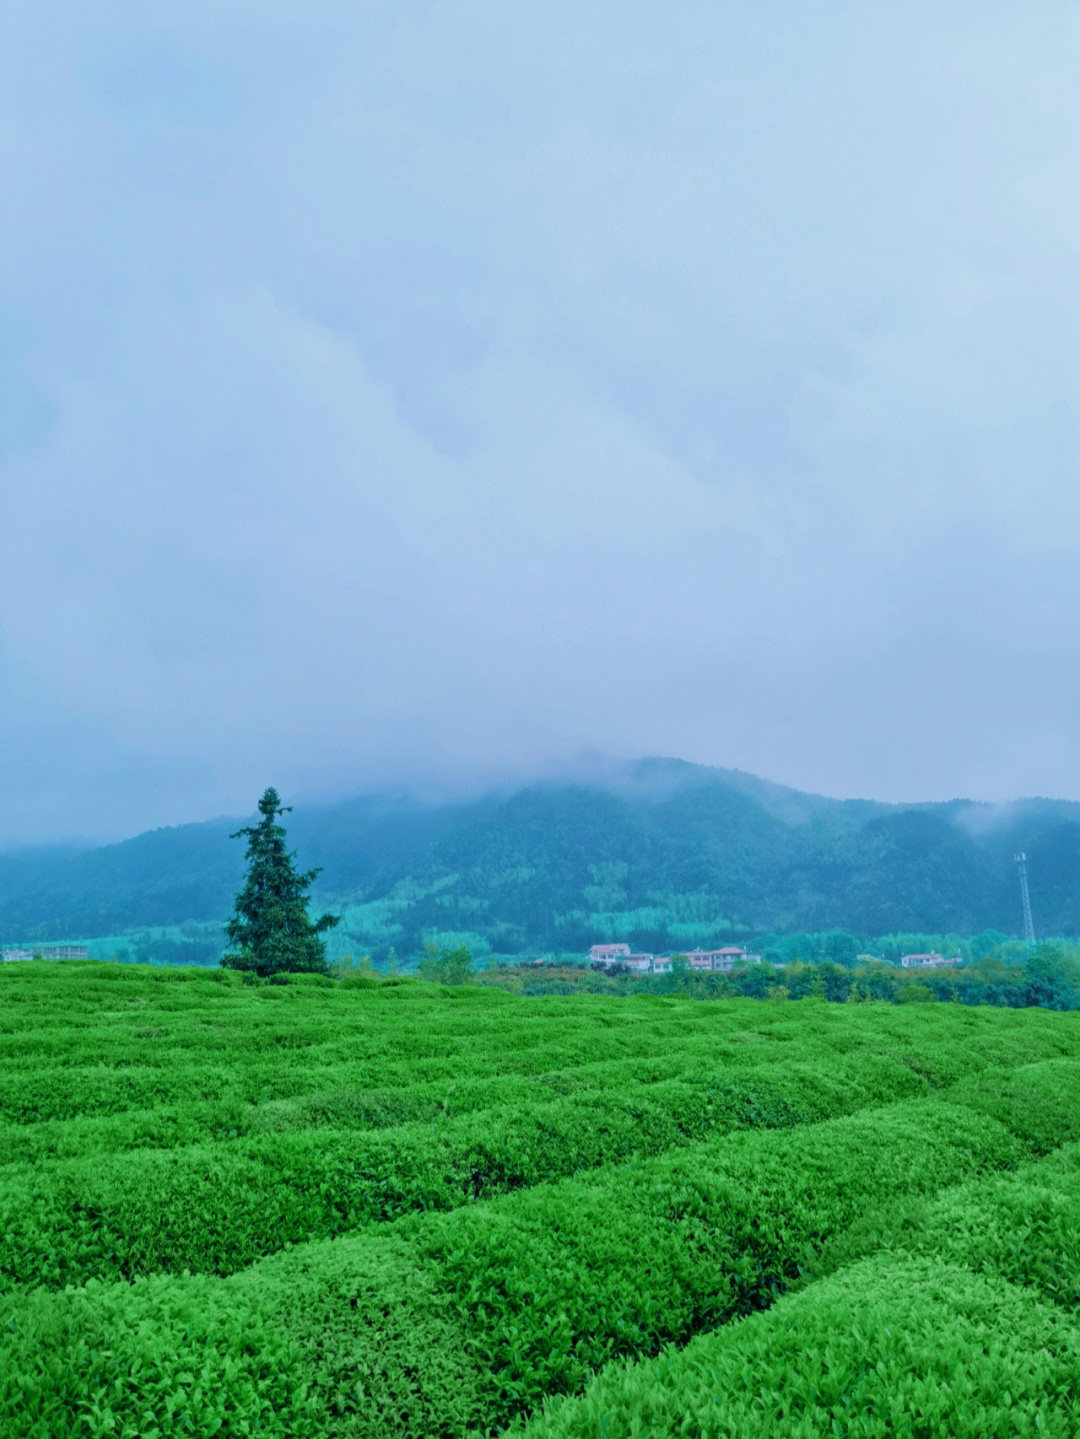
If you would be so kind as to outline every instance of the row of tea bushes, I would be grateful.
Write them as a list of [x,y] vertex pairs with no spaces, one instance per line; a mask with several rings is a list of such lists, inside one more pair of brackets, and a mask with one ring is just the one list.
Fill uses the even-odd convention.
[[839,1434],[866,1439],[1011,1439],[1020,1434],[1072,1439],[1080,1430],[1080,1329],[1066,1315],[1002,1279],[980,1276],[936,1258],[882,1255],[868,1259],[781,1300],[770,1310],[692,1341],[685,1349],[629,1366],[613,1366],[593,1380],[582,1398],[554,1401],[522,1431],[524,1439],[633,1439],[683,1439],[689,1434],[728,1439],[774,1434],[790,1439],[816,1439]]
[[[1080,1067],[1076,1061],[1058,1061],[1031,1065],[978,1080],[964,1081],[940,1096],[946,1106],[958,1106],[968,1115],[986,1115],[999,1123],[1023,1143],[1030,1156],[1044,1156],[1054,1151],[1047,1163],[1053,1163],[1058,1152],[1068,1154],[1070,1144],[1080,1140],[1080,1111],[1063,1110],[1063,1097],[1074,1092]],[[810,1275],[828,1274],[886,1246],[900,1246],[922,1242],[927,1252],[937,1252],[939,1239],[948,1229],[928,1217],[927,1204],[917,1198],[886,1215],[868,1215],[824,1246],[807,1267]],[[979,1201],[995,1191],[996,1182],[986,1180],[976,1187]],[[972,1190],[960,1191],[970,1199]]]
[[405,1053],[417,1058],[444,1059],[462,1043],[479,1039],[488,1053],[524,1051],[555,1042],[594,1058],[619,1057],[629,1048],[653,1048],[658,1032],[670,1030],[673,1015],[681,1035],[709,1034],[736,1021],[732,1004],[695,1014],[693,1001],[643,997],[626,1006],[598,996],[551,998],[529,1005],[497,990],[466,987],[446,990],[411,979],[362,991],[343,984],[316,987],[207,983],[208,975],[191,980],[190,972],[127,967],[122,975],[105,966],[68,965],[4,972],[5,1009],[0,1019],[0,1064],[28,1062],[66,1066],[118,1060],[169,1066],[185,1057],[233,1062],[237,1037],[243,1035],[244,1059],[277,1061],[294,1048],[312,1052],[320,1064]]
[[[403,1123],[382,1131],[284,1130],[217,1144],[134,1150],[52,1163],[10,1164],[0,1169],[0,1274],[7,1282],[54,1285],[167,1271],[231,1273],[284,1246],[333,1235],[419,1209],[445,1209],[639,1155],[657,1154],[718,1133],[753,1127],[787,1127],[826,1119],[926,1091],[928,1082],[902,1058],[852,1051],[815,1064],[773,1061],[757,1070],[732,1067],[720,1081],[708,1082],[711,1065],[688,1070],[695,1080],[632,1085],[639,1061],[594,1069],[588,1077],[600,1087],[554,1101],[529,1103],[509,1086],[516,1103],[428,1123]],[[975,1105],[1003,1112],[1012,1078],[1029,1069],[974,1075],[962,1089]],[[1050,1128],[1056,1134],[1054,1098],[1050,1097]],[[1021,1120],[1030,1108],[1030,1096],[1023,1097]]]
[[910,1219],[894,1242],[923,1256],[933,1254],[971,1269],[1029,1287],[1075,1316],[1080,1302],[1080,1144],[1070,1143],[1036,1163],[978,1186],[964,1185],[945,1193]]
[[[713,1025],[706,1031],[687,1026],[676,1002],[656,1001],[618,1005],[620,1010],[649,1010],[649,1022],[619,1031],[618,1056],[604,1055],[607,1013],[592,1015],[593,1039],[570,1046],[565,1035],[536,1044],[536,1031],[503,1014],[496,1043],[484,1024],[439,1058],[424,1058],[410,1048],[418,1036],[370,1024],[381,1037],[369,1040],[366,1059],[336,1057],[324,1048],[281,1048],[274,1058],[249,1047],[250,1029],[238,1019],[229,1054],[212,1060],[200,1051],[168,1051],[167,1062],[147,1066],[132,1052],[120,1063],[4,1067],[0,1089],[0,1163],[221,1140],[275,1128],[371,1128],[525,1102],[556,1094],[671,1078],[710,1083],[722,1074],[805,1062],[831,1065],[843,1055],[900,1060],[936,1087],[990,1065],[1008,1066],[1070,1052],[1073,1040],[1064,1016],[1035,1011],[1028,1031],[1008,1022],[1017,1016],[991,1014],[1001,1025],[986,1024],[987,1011],[940,1011],[934,1025],[923,1015],[877,1007],[773,1006],[755,1031],[740,1030],[747,1014],[730,1003],[705,1007]],[[105,1045],[109,1027],[88,1035]]]
[[[1080,1330],[1075,1322],[1080,1296],[1080,1145],[1075,1140],[1014,1171],[992,1174],[902,1207],[868,1228],[892,1245],[778,1303],[767,1313],[715,1331],[653,1361],[612,1366],[593,1381],[579,1400],[554,1401],[523,1432],[530,1439],[572,1439],[577,1436],[685,1435],[689,1431],[719,1436],[777,1432],[786,1435],[955,1436],[1074,1435],[1080,1432]],[[1057,1066],[1037,1066],[1010,1076],[1003,1090],[970,1093],[975,1110],[994,1109],[1023,1128],[1036,1153],[1051,1147],[1055,1138],[1076,1133],[1079,1120],[1054,1126]],[[869,1230],[850,1235],[857,1249]],[[841,1235],[833,1259],[846,1247]]]
[[432,1122],[488,1108],[537,1103],[562,1095],[617,1088],[627,1090],[677,1075],[688,1066],[687,1052],[677,1049],[660,1060],[615,1060],[530,1074],[471,1074],[467,1067],[444,1079],[418,1083],[410,1073],[408,1083],[365,1086],[349,1066],[311,1071],[310,1082],[328,1087],[256,1103],[243,1099],[223,1081],[213,1099],[130,1108],[71,1119],[50,1119],[32,1123],[0,1123],[0,1152],[11,1163],[71,1158],[91,1152],[98,1155],[142,1148],[162,1148],[221,1141],[262,1133],[319,1129],[380,1130],[411,1122]]
[[1060,1060],[1055,1062],[1030,1064],[995,1074],[970,1077],[943,1094],[942,1098],[970,1113],[984,1114],[996,1120],[1022,1139],[1034,1155],[1044,1155],[1064,1144],[1080,1137],[1080,1110],[1074,1114],[1062,1111],[1063,1095],[1075,1092],[1076,1077],[1080,1072],[1080,1060]]
[[[907,1046],[866,1037],[857,1048],[833,1048],[809,1026],[796,1042],[744,1042],[741,1035],[669,1039],[660,1053],[521,1074],[472,1073],[465,1057],[453,1078],[364,1088],[349,1067],[312,1071],[308,1082],[334,1086],[255,1104],[241,1099],[217,1070],[202,1076],[199,1090],[215,1089],[215,1098],[91,1113],[85,1117],[0,1124],[0,1166],[128,1150],[225,1141],[245,1135],[309,1129],[383,1129],[410,1122],[440,1121],[488,1108],[530,1107],[553,1098],[596,1091],[629,1094],[665,1079],[761,1095],[765,1113],[757,1122],[767,1123],[771,1095],[789,1092],[793,1076],[801,1086],[800,1114],[811,1102],[822,1076],[826,1079],[820,1114],[828,1117],[837,1076],[845,1076],[857,1092],[879,1098],[878,1075],[886,1076],[879,1097],[894,1098],[905,1092],[915,1094],[952,1077],[956,1066],[920,1056],[916,1065]],[[986,1061],[979,1043],[966,1052],[967,1069]],[[90,1089],[115,1072],[98,1070],[90,1079]],[[1027,1057],[1019,1046],[1005,1059],[1014,1063]],[[897,1065],[903,1065],[910,1087],[902,1089]],[[107,1080],[120,1090],[126,1070]],[[42,1091],[48,1088],[48,1075],[41,1077]]]
[[[580,1391],[595,1370],[614,1359],[653,1356],[662,1347],[769,1304],[801,1276],[821,1246],[872,1212],[886,1215],[905,1200],[982,1173],[1016,1167],[1030,1148],[993,1119],[935,1098],[902,1103],[817,1125],[732,1135],[452,1212],[410,1216],[396,1224],[287,1250],[225,1280],[183,1276],[57,1292],[16,1290],[0,1303],[0,1366],[20,1373],[24,1433],[87,1434],[86,1412],[104,1386],[121,1432],[147,1432],[165,1402],[182,1406],[191,1391],[203,1397],[216,1384],[220,1434],[452,1436],[496,1430],[535,1408],[550,1393]],[[1054,1065],[1062,1135],[1069,1134],[1080,1096],[1077,1067]],[[221,1351],[218,1315],[256,1340]],[[274,1408],[262,1402],[263,1354],[274,1354]],[[51,1342],[31,1349],[28,1332]]]
[[[809,1028],[796,1044],[732,1044],[725,1034],[684,1038],[675,1032],[663,1044],[662,1051],[584,1064],[539,1068],[532,1072],[497,1072],[498,1059],[471,1048],[459,1054],[448,1074],[420,1079],[412,1065],[396,1085],[386,1074],[376,1087],[364,1084],[369,1074],[353,1065],[280,1065],[272,1078],[257,1077],[261,1103],[242,1097],[256,1088],[246,1073],[242,1089],[235,1070],[191,1067],[190,1080],[198,1086],[185,1102],[130,1104],[130,1100],[161,1093],[158,1071],[94,1069],[63,1072],[64,1106],[79,1110],[78,1117],[33,1118],[31,1104],[45,1110],[56,1091],[55,1073],[13,1076],[2,1101],[20,1113],[21,1121],[0,1121],[0,1155],[13,1162],[116,1152],[129,1148],[164,1147],[270,1131],[321,1128],[374,1129],[468,1113],[483,1108],[529,1105],[559,1096],[598,1090],[628,1090],[669,1078],[707,1084],[731,1070],[741,1074],[783,1072],[798,1060],[834,1061],[834,1054]],[[859,1050],[871,1072],[880,1054],[865,1043]],[[174,1089],[183,1081],[175,1074],[168,1081]]]
[[634,1087],[614,1086],[542,1103],[520,1103],[430,1124],[404,1124],[379,1132],[320,1130],[272,1133],[218,1145],[140,1150],[43,1165],[10,1165],[0,1171],[0,1274],[7,1283],[61,1285],[96,1278],[128,1278],[157,1271],[231,1273],[284,1246],[395,1218],[411,1210],[442,1210],[637,1156],[656,1155],[715,1135],[748,1128],[786,1128],[878,1106],[927,1089],[906,1064],[876,1056],[845,1055],[827,1066],[796,1065],[736,1073],[712,1084],[665,1081]]
[[[247,1014],[235,1017],[235,1027],[214,1023],[228,1046],[218,1052],[198,1044],[176,1048],[156,1039],[150,1056],[137,1032],[118,1045],[106,1027],[86,1035],[87,1050],[78,1061],[46,1055],[34,1064],[24,1058],[1,1060],[7,1080],[0,1094],[0,1122],[29,1125],[202,1101],[218,1096],[254,1104],[301,1099],[328,1089],[385,1090],[422,1084],[450,1088],[490,1077],[537,1077],[582,1066],[638,1059],[668,1075],[679,1054],[726,1059],[730,1051],[729,1033],[738,1019],[717,1014],[711,1031],[698,1032],[673,1013],[659,1035],[653,1025],[607,1027],[606,1016],[593,1017],[592,1029],[579,1023],[539,1026],[522,1015],[511,1016],[493,1036],[484,1025],[460,1034],[443,1035],[381,1022],[380,1015],[369,1015],[365,1043],[343,1040],[316,1046],[293,1043],[294,1033],[277,1033],[277,1046],[268,1054]],[[831,1052],[827,1034],[822,1040],[809,1022],[797,1045]],[[436,1026],[440,1008],[432,1001],[429,1016]]]
[[939,1072],[949,1053],[975,1048],[989,1062],[1014,1062],[1025,1045],[1032,1060],[1068,1052],[1073,1039],[1067,1015],[999,1013],[996,1027],[979,1011],[950,1006],[934,1024],[925,1013],[869,1006],[828,1006],[812,1002],[757,1007],[747,1032],[748,1013],[738,1000],[709,1003],[643,996],[626,1002],[591,996],[523,1002],[496,991],[464,988],[444,992],[411,981],[370,990],[232,985],[204,975],[103,966],[30,966],[37,974],[3,974],[4,1005],[0,1009],[0,1122],[28,1124],[214,1101],[259,1105],[337,1089],[380,1090],[426,1083],[445,1087],[494,1074],[530,1076],[596,1062],[665,1056],[671,1046],[694,1046],[726,1065],[756,1062],[755,1048],[811,1049],[813,1056],[883,1045]]
[[160,1276],[128,1286],[97,1283],[58,1293],[42,1290],[0,1291],[0,1434],[16,1439],[198,1439],[213,1435],[226,1439],[311,1439],[326,1432],[325,1419],[309,1390],[301,1353],[278,1314],[264,1314],[252,1295],[242,1302],[209,1279]]

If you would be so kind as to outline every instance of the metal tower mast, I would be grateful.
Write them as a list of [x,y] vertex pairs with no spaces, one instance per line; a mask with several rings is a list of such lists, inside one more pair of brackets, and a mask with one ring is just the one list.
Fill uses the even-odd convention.
[[1019,867],[1024,912],[1025,942],[1029,950],[1033,947],[1035,942],[1027,876],[1026,853],[1018,853],[1014,857]]

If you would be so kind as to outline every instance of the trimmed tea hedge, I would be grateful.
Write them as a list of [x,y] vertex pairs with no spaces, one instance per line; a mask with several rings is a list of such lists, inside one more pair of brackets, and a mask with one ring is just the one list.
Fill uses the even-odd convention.
[[[918,1049],[911,1044],[920,1029],[896,1010],[848,1011],[808,1005],[751,1032],[733,1027],[746,1013],[738,1008],[721,1035],[695,1036],[661,1056],[628,1058],[528,1075],[469,1076],[454,1084],[308,1093],[254,1107],[225,1096],[199,1104],[13,1127],[17,1136],[39,1136],[42,1145],[77,1141],[93,1159],[30,1160],[0,1166],[0,1277],[10,1283],[59,1284],[168,1271],[230,1273],[283,1246],[341,1233],[418,1209],[445,1209],[639,1155],[649,1155],[739,1128],[793,1126],[880,1105],[966,1075],[969,1094],[1001,1106],[1007,1085],[981,1085],[988,1064],[1014,1064],[1035,1046],[1058,1052],[1069,1036],[1045,1025],[1030,1043],[1021,1031],[1002,1031],[972,1012],[958,1010]],[[190,1140],[201,1121],[213,1142],[110,1151],[94,1141],[110,1126],[121,1147],[139,1134],[168,1135],[179,1126]],[[657,1044],[656,1030],[670,1021],[650,1004],[632,1044]],[[240,1044],[236,1066],[243,1073],[244,1049]],[[488,1110],[476,1105],[496,1098],[502,1101]]]
[[[334,1087],[253,1102],[242,1100],[224,1079],[213,1098],[91,1113],[84,1117],[0,1123],[0,1166],[125,1151],[137,1148],[167,1148],[273,1132],[320,1129],[377,1130],[411,1122],[442,1121],[489,1108],[531,1107],[557,1097],[596,1092],[630,1093],[665,1080],[747,1090],[751,1083],[767,1097],[772,1079],[783,1093],[797,1080],[809,1105],[818,1097],[820,1114],[827,1115],[836,1065],[860,1091],[873,1096],[879,1071],[888,1076],[883,1092],[894,1096],[900,1082],[896,1067],[903,1064],[908,1093],[925,1093],[931,1082],[912,1068],[907,1051],[896,1044],[886,1052],[861,1041],[857,1049],[835,1054],[810,1029],[796,1045],[748,1044],[722,1035],[667,1042],[662,1053],[547,1070],[532,1074],[472,1074],[466,1055],[455,1078],[372,1088],[357,1082],[350,1065],[312,1071],[323,1084],[333,1081]],[[93,1112],[93,1091],[102,1075],[95,1074],[84,1097]],[[81,1097],[68,1074],[67,1097],[73,1105]],[[221,1077],[216,1070],[201,1086],[213,1089]],[[50,1074],[36,1076],[42,1091],[50,1085]],[[30,1076],[22,1077],[25,1090],[33,1089]]]
[[1072,1439],[1080,1430],[1080,1331],[1066,1316],[1002,1280],[982,1277],[932,1258],[877,1256],[780,1301],[772,1310],[693,1341],[686,1349],[627,1367],[614,1366],[597,1377],[580,1400],[554,1402],[522,1432],[529,1439],[627,1439],[704,1435],[719,1439],[771,1434],[797,1439],[841,1434],[865,1439],[1010,1439],[1025,1433]]
[[[867,1212],[977,1173],[1017,1165],[1026,1148],[995,1121],[934,1100],[912,1101],[797,1130],[743,1133],[448,1213],[411,1216],[395,1225],[286,1251],[217,1284],[195,1277],[93,1289],[95,1308],[106,1305],[109,1337],[90,1340],[71,1316],[88,1291],[21,1291],[40,1324],[55,1332],[55,1366],[38,1365],[32,1395],[33,1412],[53,1412],[52,1387],[68,1384],[70,1371],[94,1372],[94,1344],[108,1344],[108,1372],[143,1373],[145,1347],[156,1357],[176,1348],[178,1376],[185,1356],[213,1341],[197,1316],[208,1294],[246,1330],[246,1315],[293,1344],[289,1359],[299,1392],[312,1398],[326,1435],[448,1435],[495,1428],[536,1407],[548,1393],[581,1389],[593,1371],[615,1357],[653,1355],[662,1346],[769,1303],[795,1280],[817,1246]],[[164,1324],[147,1329],[143,1296],[149,1292],[185,1316],[176,1335]],[[21,1335],[24,1314],[18,1294],[5,1300],[4,1330]],[[155,1378],[152,1396],[131,1399],[132,1413],[164,1392]],[[237,1355],[238,1372],[250,1388],[248,1361]],[[1062,1092],[1063,1110],[1080,1096]],[[15,1365],[26,1361],[20,1339]]]
[[166,1436],[263,1436],[267,1439],[303,1439],[325,1431],[322,1408],[310,1393],[302,1354],[278,1316],[264,1316],[256,1302],[237,1303],[236,1296],[205,1280],[162,1277],[139,1281],[131,1286],[91,1284],[59,1294],[34,1289],[0,1297],[0,1433],[16,1439],[162,1439]]
[[[491,991],[405,984],[248,986],[234,976],[81,965],[6,967],[0,978],[0,1276],[0,1434],[133,1439],[156,1435],[445,1436],[489,1433],[529,1415],[552,1393],[579,1393],[601,1367],[729,1332],[795,1286],[827,1295],[812,1281],[889,1242],[908,1266],[945,1255],[983,1269],[984,1287],[1022,1278],[1068,1306],[1076,1281],[1068,1151],[1054,1151],[1037,1173],[1026,1161],[1080,1135],[1080,1015],[967,1009],[576,996],[525,1001]],[[1025,1206],[1035,1216],[1026,1245],[1008,1239]],[[966,1324],[949,1293],[926,1299]]]
[[[679,1054],[693,1068],[711,1060],[719,1069],[797,1058],[814,1062],[857,1050],[900,1056],[937,1087],[987,1064],[1012,1064],[1074,1052],[1076,1028],[1070,1015],[981,1011],[945,1005],[931,1016],[918,1007],[832,1006],[812,1002],[747,1007],[744,1001],[701,1002],[643,997],[622,1001],[590,996],[520,1000],[496,991],[465,988],[447,991],[412,983],[369,989],[256,986],[225,982],[217,972],[152,970],[122,966],[7,966],[0,978],[0,1132],[15,1158],[36,1159],[41,1152],[20,1154],[13,1126],[32,1127],[47,1122],[84,1124],[90,1117],[129,1114],[142,1135],[142,1112],[173,1106],[260,1106],[317,1097],[432,1086],[440,1103],[475,1081],[527,1076],[637,1058],[659,1078],[680,1077]],[[490,1108],[491,1097],[481,1093],[474,1107]]]
[[956,1263],[1033,1288],[1045,1298],[1075,1314],[1080,1303],[1080,1145],[1073,1143],[1006,1177],[995,1177],[979,1186],[965,1185],[948,1191],[922,1209],[919,1223],[910,1222],[896,1242],[918,1252],[938,1255]]
[[325,1237],[416,1210],[446,1209],[639,1155],[655,1155],[716,1134],[750,1127],[788,1127],[875,1105],[926,1088],[904,1063],[846,1056],[819,1072],[733,1076],[713,1085],[663,1082],[619,1092],[618,1087],[530,1106],[522,1104],[434,1124],[404,1124],[376,1133],[321,1131],[274,1133],[221,1145],[138,1151],[43,1166],[9,1166],[0,1172],[0,1275],[6,1282],[59,1285],[97,1278],[127,1278],[160,1271],[229,1274],[289,1244]]

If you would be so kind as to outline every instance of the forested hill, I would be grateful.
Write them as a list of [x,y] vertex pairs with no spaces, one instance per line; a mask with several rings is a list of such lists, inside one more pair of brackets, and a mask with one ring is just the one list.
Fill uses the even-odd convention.
[[[538,784],[516,792],[433,806],[382,797],[297,809],[289,818],[289,840],[303,866],[322,865],[318,898],[345,911],[343,930],[376,954],[417,952],[425,935],[458,936],[477,947],[503,953],[579,950],[604,938],[626,939],[645,948],[694,947],[746,935],[836,928],[867,936],[901,932],[1017,932],[1022,918],[1014,852],[1027,851],[1036,926],[1040,934],[1080,934],[1080,804],[1042,799],[995,807],[961,800],[939,805],[897,806],[808,796],[743,774],[654,759],[600,784]],[[224,919],[242,874],[243,844],[228,837],[238,821],[222,821],[156,831],[94,850],[42,849],[0,856],[0,939],[12,942],[119,933],[137,927]]]

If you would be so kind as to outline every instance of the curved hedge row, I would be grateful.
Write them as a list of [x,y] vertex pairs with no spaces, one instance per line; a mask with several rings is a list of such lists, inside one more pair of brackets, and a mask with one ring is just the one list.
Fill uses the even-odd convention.
[[[0,1270],[17,1284],[0,1302],[0,1434],[125,1436],[164,1434],[445,1435],[486,1432],[533,1411],[547,1392],[578,1391],[611,1358],[640,1358],[753,1309],[888,1240],[913,1252],[952,1232],[957,1256],[1019,1278],[1023,1246],[995,1258],[1007,1228],[982,1215],[950,1223],[926,1197],[973,1174],[989,1174],[985,1193],[1015,1196],[995,1175],[1080,1133],[1080,1064],[1025,1060],[1080,1052],[1076,1015],[935,1009],[577,997],[526,1002],[479,990],[438,991],[427,986],[246,986],[229,976],[33,965],[34,974],[5,975],[0,1037],[0,1195]],[[1053,1246],[1077,1217],[1047,1177],[1021,1180],[1042,1191],[1046,1249],[1032,1271],[1049,1291]],[[100,1282],[157,1268],[230,1271],[276,1250],[226,1278],[197,1272]]]
[[858,1055],[840,1058],[829,1068],[736,1074],[711,1084],[668,1081],[631,1088],[611,1087],[529,1106],[523,1103],[430,1124],[404,1124],[378,1132],[324,1130],[271,1133],[217,1145],[135,1151],[43,1166],[10,1166],[0,1171],[0,1276],[8,1283],[59,1285],[97,1278],[127,1278],[159,1271],[229,1274],[287,1245],[341,1233],[414,1210],[446,1209],[639,1155],[655,1155],[729,1130],[786,1127],[822,1120],[925,1091],[925,1084],[903,1063]]
[[[530,1439],[572,1439],[576,1436],[682,1435],[691,1429],[716,1436],[774,1432],[811,1436],[839,1432],[873,1436],[1010,1436],[1023,1432],[1068,1437],[1080,1431],[1080,1169],[1079,1116],[1063,1110],[1059,1066],[1035,1066],[1008,1076],[1001,1089],[955,1091],[945,1098],[1011,1123],[1035,1152],[1053,1151],[1037,1162],[957,1186],[902,1211],[890,1237],[895,1250],[874,1255],[777,1303],[769,1312],[694,1340],[684,1350],[627,1366],[613,1366],[593,1380],[580,1400],[555,1401],[522,1432]],[[889,1234],[888,1218],[877,1230]]]
[[25,1439],[161,1439],[165,1436],[258,1436],[273,1439],[311,1439],[325,1416],[309,1390],[304,1358],[279,1315],[264,1314],[252,1295],[244,1302],[207,1279],[159,1277],[128,1286],[93,1283],[58,1294],[38,1289],[0,1295],[0,1433]]
[[[231,986],[201,975],[139,970],[103,977],[94,966],[57,967],[33,978],[4,974],[4,1006],[0,1018],[0,1124],[32,1126],[174,1105],[285,1102],[322,1092],[397,1088],[429,1083],[445,1087],[498,1074],[523,1076],[636,1057],[659,1066],[659,1077],[675,1077],[666,1066],[673,1046],[728,1065],[758,1064],[769,1049],[777,1057],[829,1058],[856,1049],[908,1054],[908,1062],[937,1086],[969,1071],[975,1053],[987,1064],[1011,1064],[1073,1052],[1072,1017],[1042,1011],[992,1014],[955,1005],[928,1015],[917,1006],[883,1012],[880,1006],[827,1006],[810,1001],[757,1007],[748,1031],[745,1001],[695,1001],[640,997],[617,1002],[594,996],[519,1001],[493,990],[459,989],[442,994],[418,983],[368,990]],[[55,1025],[39,1028],[55,1010]]]
[[967,1185],[948,1191],[923,1210],[920,1224],[908,1226],[897,1242],[917,1253],[932,1252],[954,1263],[1031,1288],[1074,1315],[1080,1305],[1080,1144],[1070,1143],[1039,1162],[976,1187]]
[[868,1439],[927,1439],[945,1434],[960,1439],[1010,1439],[1022,1433],[1072,1439],[1080,1430],[1080,1330],[1064,1315],[1012,1285],[931,1258],[877,1256],[780,1301],[772,1310],[694,1341],[683,1350],[598,1375],[580,1399],[556,1401],[522,1431],[528,1439],[632,1439],[685,1439],[687,1433],[737,1439],[756,1434],[781,1434],[796,1439],[843,1434]]
[[[731,1072],[797,1071],[811,1088],[816,1074],[857,1053],[870,1072],[878,1061],[902,1063],[935,1088],[991,1066],[1008,1067],[1073,1051],[1067,1016],[1032,1011],[1028,1029],[1005,1025],[1013,1015],[955,1008],[927,1016],[874,1007],[774,1006],[754,1031],[740,1030],[746,1012],[728,1003],[706,1007],[712,1027],[700,1028],[701,1004],[692,1005],[694,1025],[677,1009],[619,1031],[615,1046],[600,1016],[592,1016],[593,1037],[584,1060],[562,1041],[535,1045],[536,1029],[497,1009],[502,1021],[494,1037],[483,1025],[466,1033],[456,1053],[424,1059],[411,1048],[418,1036],[368,1015],[368,1057],[342,1057],[324,1047],[279,1049],[269,1060],[261,1047],[249,1048],[252,1030],[214,1023],[231,1042],[228,1063],[200,1052],[164,1050],[153,1065],[142,1063],[128,1036],[122,1061],[36,1066],[5,1072],[0,1091],[0,1164],[227,1140],[272,1129],[378,1128],[622,1084],[679,1078],[705,1084]],[[619,1007],[649,1011],[669,1001],[630,1002]],[[86,1038],[103,1045],[109,1030],[100,1027]]]
[[1062,1093],[1068,1091],[1077,1061],[1063,1060],[1054,1063],[1031,1064],[997,1073],[992,1083],[987,1083],[985,1078],[968,1078],[943,1094],[943,1098],[971,1113],[982,1113],[1002,1123],[1026,1142],[1034,1155],[1042,1155],[1073,1140],[1080,1140],[1080,1110],[1062,1112]]
[[[831,1063],[836,1056],[816,1043],[811,1029],[791,1054],[789,1046],[733,1044],[727,1035],[668,1040],[661,1052],[525,1072],[496,1073],[497,1057],[463,1053],[450,1075],[419,1081],[410,1070],[410,1083],[365,1085],[365,1074],[351,1065],[301,1070],[308,1087],[293,1083],[288,1068],[264,1086],[257,1103],[244,1098],[232,1072],[210,1068],[199,1077],[197,1095],[183,1102],[128,1108],[132,1079],[127,1071],[99,1070],[88,1076],[85,1094],[66,1074],[66,1106],[85,1104],[89,1114],[36,1120],[0,1122],[0,1153],[9,1162],[32,1162],[143,1147],[161,1148],[275,1131],[319,1128],[376,1129],[461,1115],[485,1108],[527,1105],[593,1090],[629,1090],[670,1078],[697,1084],[715,1083],[726,1072],[783,1075],[797,1065],[811,1088],[823,1058]],[[895,1070],[896,1058],[863,1048],[858,1051],[869,1076],[883,1064]],[[23,1076],[24,1092],[48,1094],[51,1075]],[[99,1108],[102,1079],[124,1105],[116,1110]],[[926,1087],[911,1070],[912,1093]],[[20,1103],[7,1093],[9,1105]]]
[[[128,1375],[119,1421],[157,1414],[169,1393],[179,1405],[193,1385],[205,1385],[217,1315],[228,1314],[239,1335],[256,1322],[269,1349],[281,1357],[273,1381],[289,1376],[280,1412],[260,1420],[263,1434],[449,1436],[494,1429],[533,1409],[550,1393],[580,1390],[594,1371],[614,1358],[654,1355],[661,1347],[768,1304],[797,1278],[821,1245],[872,1211],[889,1211],[905,1197],[1021,1162],[1028,1148],[995,1120],[934,1099],[902,1103],[817,1125],[725,1136],[672,1153],[445,1213],[409,1216],[396,1224],[282,1252],[226,1280],[184,1277],[60,1292],[16,1291],[0,1305],[3,1362],[25,1376],[18,1397],[27,1434],[86,1435],[90,1385],[84,1396],[72,1374]],[[248,1433],[260,1401],[257,1352],[231,1353],[239,1393],[217,1433]],[[1058,1084],[1063,1123],[1080,1098],[1080,1080],[1073,1065]],[[106,1331],[86,1328],[82,1313],[108,1315]],[[32,1350],[24,1337],[29,1324],[50,1342]],[[63,1412],[67,1427],[34,1427]]]
[[[721,1025],[714,1034],[684,1036],[676,1027],[661,1043],[652,1032],[635,1032],[604,1042],[602,1028],[590,1043],[567,1034],[538,1046],[534,1035],[509,1025],[494,1044],[483,1033],[448,1039],[434,1056],[428,1052],[432,1040],[389,1030],[381,1036],[382,1049],[362,1056],[339,1054],[337,1047],[314,1049],[283,1047],[269,1057],[260,1049],[248,1049],[249,1034],[242,1029],[231,1035],[232,1051],[224,1055],[161,1049],[151,1064],[132,1045],[119,1057],[96,1056],[92,1062],[24,1067],[6,1074],[0,1097],[0,1120],[9,1126],[29,1127],[142,1112],[153,1108],[225,1099],[244,1104],[291,1103],[335,1091],[382,1092],[430,1086],[450,1091],[494,1077],[541,1081],[545,1075],[600,1064],[639,1060],[646,1070],[668,1078],[681,1061],[739,1062],[728,1055],[729,1037]],[[817,1046],[810,1026],[798,1045],[801,1050],[830,1052],[827,1045]],[[748,1059],[755,1066],[764,1056],[752,1052]]]

